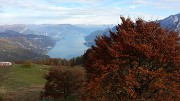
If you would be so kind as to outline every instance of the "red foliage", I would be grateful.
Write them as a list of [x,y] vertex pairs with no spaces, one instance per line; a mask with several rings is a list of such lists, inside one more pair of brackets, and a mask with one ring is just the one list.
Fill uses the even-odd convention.
[[84,73],[85,73],[83,69],[79,67],[80,68],[76,67],[73,68],[69,67],[55,67],[54,69],[50,70],[48,75],[45,75],[45,78],[47,81],[44,87],[44,92],[42,92],[41,97],[45,99],[56,99],[64,97],[64,98],[66,101],[69,96],[76,95],[76,97],[81,89],[84,79]]
[[94,99],[97,100],[107,101],[129,100],[174,100],[180,99],[180,47],[178,33],[161,28],[156,22],[145,22],[141,19],[137,19],[135,23],[128,18],[121,17],[122,24],[117,26],[117,32],[110,32],[110,37],[104,36],[96,38],[96,46],[92,46],[91,49],[87,50],[84,56],[86,60],[84,65],[87,71],[87,81],[84,90],[86,97],[90,100]]

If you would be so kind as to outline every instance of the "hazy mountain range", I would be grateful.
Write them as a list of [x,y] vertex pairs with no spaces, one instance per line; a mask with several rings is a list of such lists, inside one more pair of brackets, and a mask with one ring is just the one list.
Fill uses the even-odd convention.
[[0,56],[0,60],[18,60],[35,59],[48,58],[47,54],[49,50],[53,48],[55,45],[57,40],[58,41],[66,39],[64,38],[72,37],[76,38],[78,37],[82,37],[86,36],[93,31],[97,30],[101,30],[105,28],[111,26],[115,26],[113,25],[80,25],[60,24],[42,24],[38,25],[32,24],[28,25],[22,24],[14,24],[12,25],[1,25],[0,28],[0,39],[1,43]]
[[[176,31],[180,32],[180,13],[175,15],[170,15],[170,16],[161,20],[156,21],[160,24],[160,25],[162,28],[166,28],[167,29]],[[108,36],[110,34],[109,32],[110,30],[114,32],[116,31],[116,26],[115,26],[111,29],[98,30],[91,33],[87,36],[86,35],[85,40],[86,42],[84,44],[89,47],[96,44],[95,43],[94,41],[97,36],[101,36],[106,35]]]
[[42,24],[38,25],[32,24],[28,25],[22,24],[16,24],[12,25],[4,25],[0,26],[0,32],[3,32],[7,30],[10,30],[21,33],[22,34],[27,34],[44,35],[49,36],[55,39],[59,39],[58,40],[64,37],[65,36],[74,35],[78,36],[79,35],[87,35],[91,32],[97,30],[103,30],[104,28],[108,28],[112,26],[115,26],[113,25],[82,25],[78,24],[80,25],[63,24]]
[[103,30],[97,30],[91,33],[87,36],[86,35],[85,40],[86,42],[84,44],[89,47],[93,45],[95,45],[95,41],[93,40],[95,40],[97,36],[105,36],[103,35],[109,36],[110,32],[109,34],[109,31],[115,32],[116,30],[116,26],[112,27],[114,28],[107,28]]
[[[50,50],[56,46],[57,49],[60,45],[65,45],[64,46],[65,48],[67,44],[63,43],[64,44],[61,44],[61,40],[67,39],[69,39],[64,42],[77,41],[74,39],[78,38],[81,39],[81,38],[85,40],[85,45],[89,47],[95,44],[94,39],[98,36],[107,35],[108,37],[109,33],[109,29],[110,30],[114,32],[116,31],[116,25],[85,25],[81,24],[77,25],[65,24],[42,24],[38,25],[34,24],[15,24],[11,25],[1,25],[0,28],[0,61],[23,60],[31,59],[34,60],[45,58],[50,58],[47,54],[49,50]],[[161,27],[166,28],[171,30],[180,31],[180,14],[175,14],[177,15],[172,15],[164,19],[156,21],[160,23]],[[57,42],[58,40],[58,45],[55,45]],[[67,45],[73,45],[71,43]],[[82,44],[84,43],[80,43],[78,44]],[[66,50],[70,50],[72,49],[68,49]]]

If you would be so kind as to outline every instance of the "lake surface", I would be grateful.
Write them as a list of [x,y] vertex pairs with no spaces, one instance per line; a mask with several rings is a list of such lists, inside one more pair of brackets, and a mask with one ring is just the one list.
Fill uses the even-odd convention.
[[48,53],[49,56],[53,58],[63,58],[68,59],[79,56],[84,54],[84,52],[89,48],[87,47],[82,43],[86,42],[84,40],[84,36],[67,36],[61,39],[61,40],[56,42],[56,44]]

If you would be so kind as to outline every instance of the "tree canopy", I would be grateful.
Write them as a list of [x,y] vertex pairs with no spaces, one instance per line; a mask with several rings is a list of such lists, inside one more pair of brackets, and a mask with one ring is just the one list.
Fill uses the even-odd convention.
[[83,68],[79,67],[54,67],[54,68],[50,70],[48,74],[46,74],[44,78],[47,80],[47,81],[44,87],[44,91],[41,94],[41,99],[58,99],[63,97],[66,101],[68,98],[68,97],[73,95],[80,96],[77,94],[81,93],[78,91],[80,91],[83,84],[85,73]]
[[161,28],[159,24],[153,21],[147,22],[141,19],[137,19],[134,23],[130,18],[121,17],[122,23],[117,26],[117,32],[110,32],[110,36],[104,36],[98,37],[95,41],[96,45],[91,47],[84,55],[85,61],[84,65],[86,69],[87,73],[87,77],[86,86],[84,87],[85,99],[88,100],[108,101],[131,100],[175,100],[180,99],[180,39],[177,32],[168,30]]

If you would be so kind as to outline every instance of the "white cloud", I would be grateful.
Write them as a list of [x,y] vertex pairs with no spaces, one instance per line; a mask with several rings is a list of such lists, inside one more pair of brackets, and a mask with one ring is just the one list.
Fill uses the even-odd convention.
[[150,2],[147,4],[145,5],[147,6],[155,8],[162,11],[162,12],[169,11],[174,11],[178,12],[180,9],[180,0],[158,0],[155,2]]
[[157,8],[159,11],[159,9],[164,10],[180,10],[180,0],[133,0],[132,3],[140,5],[145,7],[152,8]]
[[[98,23],[100,24],[105,23],[112,23],[117,24],[120,15],[129,16],[134,19],[138,18],[136,17],[141,17],[147,20],[161,19],[162,18],[168,16],[168,13],[166,16],[161,14],[162,12],[164,13],[171,10],[176,11],[180,10],[180,3],[176,3],[180,0],[172,0],[175,2],[170,2],[170,0],[125,0],[121,2],[122,1],[110,0],[46,0],[42,1],[38,0],[0,0],[0,15],[1,23],[71,23],[75,24],[81,23],[79,24],[87,23],[91,24]],[[73,6],[69,6],[68,3],[73,4]],[[149,11],[146,10],[147,7]],[[152,11],[151,9],[152,9],[156,11]],[[62,4],[67,4],[65,5]],[[81,6],[78,5],[83,5]]]
[[137,7],[136,5],[132,5],[128,7],[128,9],[133,10]]
[[0,9],[0,13],[4,13],[4,11]]
[[165,2],[180,2],[180,0],[160,0],[158,1]]
[[38,2],[36,2],[32,0],[0,0],[0,5],[5,6],[10,6],[23,7],[30,7],[38,4],[36,3]]
[[83,3],[87,3],[101,1],[99,0],[46,0],[50,2],[56,2],[54,3],[60,2],[58,3],[63,2],[72,2]]
[[147,0],[132,0],[132,3],[137,4],[146,4],[147,2]]

